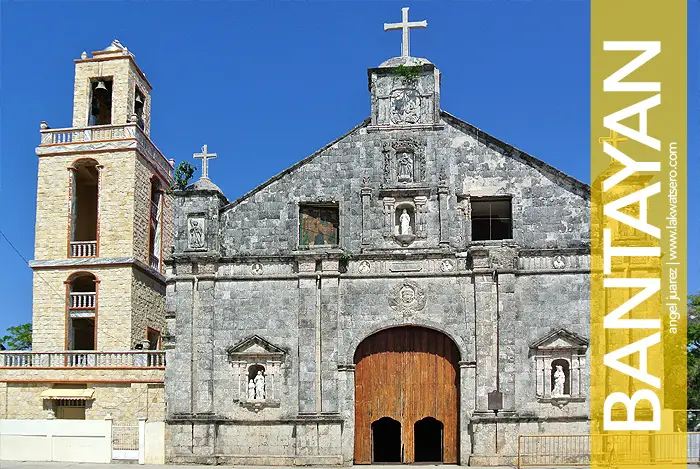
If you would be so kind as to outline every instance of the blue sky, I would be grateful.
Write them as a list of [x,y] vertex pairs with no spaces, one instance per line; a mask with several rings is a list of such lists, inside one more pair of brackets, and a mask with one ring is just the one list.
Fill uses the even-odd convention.
[[[33,151],[39,140],[39,122],[45,120],[54,128],[71,126],[74,63],[82,51],[102,50],[116,37],[129,48],[154,87],[151,138],[167,157],[187,161],[205,143],[220,156],[211,163],[210,176],[232,200],[346,132],[369,115],[366,69],[400,53],[400,31],[383,32],[383,22],[400,22],[402,6],[411,6],[410,20],[428,20],[428,28],[411,33],[411,55],[430,59],[442,71],[442,108],[582,181],[589,182],[589,2],[573,0],[394,1],[330,2],[314,1],[122,2],[15,2],[0,0],[0,16],[0,227],[25,259],[33,259],[37,159]],[[0,334],[8,326],[31,320],[31,271],[4,239],[0,238],[3,267],[0,271]],[[698,113],[689,115],[691,174],[697,174]],[[689,109],[698,108],[696,47],[690,53]],[[691,246],[689,261],[689,291],[700,289],[698,250]],[[690,44],[697,44],[697,3],[690,1]],[[698,239],[698,209],[691,206],[689,239]],[[691,197],[697,202],[700,189],[695,183]]]

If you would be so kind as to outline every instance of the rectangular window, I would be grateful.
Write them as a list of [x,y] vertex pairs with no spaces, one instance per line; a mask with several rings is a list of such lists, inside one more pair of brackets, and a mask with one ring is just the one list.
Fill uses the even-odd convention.
[[300,246],[306,247],[319,246],[337,246],[339,238],[339,210],[337,205],[304,205],[300,207]]
[[148,326],[147,331],[147,339],[149,343],[149,350],[159,350],[161,347],[161,337],[160,332]]
[[471,203],[471,217],[472,239],[474,241],[512,239],[512,209],[511,198],[472,198]]

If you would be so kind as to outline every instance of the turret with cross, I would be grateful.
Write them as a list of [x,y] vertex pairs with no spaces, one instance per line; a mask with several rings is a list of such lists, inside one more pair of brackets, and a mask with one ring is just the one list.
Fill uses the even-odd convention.
[[196,159],[202,159],[202,164],[201,179],[209,179],[208,174],[208,160],[213,159],[217,157],[217,153],[208,153],[208,145],[204,144],[202,147],[202,153],[196,153],[192,156]]
[[402,30],[402,50],[401,57],[410,57],[410,51],[409,47],[410,41],[410,29],[415,28],[427,28],[427,22],[426,20],[414,22],[409,22],[408,18],[409,12],[409,8],[405,6],[402,10],[402,23],[384,23],[384,31],[395,30],[399,29]]

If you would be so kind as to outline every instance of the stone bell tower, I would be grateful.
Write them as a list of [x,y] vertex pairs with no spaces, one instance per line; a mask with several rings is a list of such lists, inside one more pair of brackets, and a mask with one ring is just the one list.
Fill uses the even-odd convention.
[[172,244],[172,202],[167,192],[173,181],[173,166],[150,140],[151,85],[127,48],[115,39],[106,49],[93,52],[91,56],[84,52],[75,62],[74,98],[72,128],[53,129],[43,121],[41,125],[41,143],[35,150],[39,158],[34,273],[34,349],[42,351],[71,350],[131,350],[148,339],[150,348],[158,347],[164,326],[163,299],[165,290],[163,259]]

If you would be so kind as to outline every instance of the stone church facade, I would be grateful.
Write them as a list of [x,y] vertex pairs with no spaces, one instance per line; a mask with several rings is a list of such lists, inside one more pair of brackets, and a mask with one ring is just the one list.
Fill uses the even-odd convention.
[[538,433],[584,433],[588,432],[589,240],[589,187],[448,113],[440,108],[440,72],[431,62],[405,54],[368,70],[371,116],[338,139],[238,199],[230,201],[207,176],[183,191],[175,192],[175,230],[173,254],[167,264],[166,313],[167,458],[171,462],[246,464],[335,464],[437,461],[477,466],[514,463],[518,435]]

